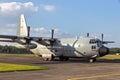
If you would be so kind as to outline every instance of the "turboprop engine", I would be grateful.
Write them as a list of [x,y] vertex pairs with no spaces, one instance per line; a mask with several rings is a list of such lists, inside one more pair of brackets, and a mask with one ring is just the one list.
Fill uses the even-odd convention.
[[26,43],[25,48],[33,49],[37,47],[37,45],[33,43],[29,43],[31,44],[27,44]]

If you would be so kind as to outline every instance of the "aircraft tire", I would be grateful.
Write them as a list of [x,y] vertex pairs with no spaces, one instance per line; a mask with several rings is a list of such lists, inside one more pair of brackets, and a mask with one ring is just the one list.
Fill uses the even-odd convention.
[[91,63],[95,62],[96,60],[96,58],[90,58],[89,61]]
[[59,57],[60,62],[61,61],[64,61],[64,57]]
[[61,61],[66,61],[70,59],[67,57],[59,57],[60,62]]
[[65,57],[64,60],[67,61],[70,59],[67,57]]
[[55,57],[54,55],[51,55],[51,57],[43,58],[45,62],[46,61],[54,61]]

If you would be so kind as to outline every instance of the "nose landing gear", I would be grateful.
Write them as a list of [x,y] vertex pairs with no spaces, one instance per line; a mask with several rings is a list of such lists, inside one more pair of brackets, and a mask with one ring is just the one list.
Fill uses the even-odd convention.
[[96,58],[90,58],[89,61],[91,63],[95,62],[96,60]]

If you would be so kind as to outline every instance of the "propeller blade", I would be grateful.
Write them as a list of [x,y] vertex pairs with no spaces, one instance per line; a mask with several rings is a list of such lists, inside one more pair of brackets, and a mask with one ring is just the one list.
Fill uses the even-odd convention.
[[30,40],[28,39],[26,39],[26,44],[29,45],[30,44]]
[[28,33],[27,37],[30,37],[30,26],[27,27]]
[[102,32],[101,37],[102,42],[103,42],[104,34]]
[[52,29],[51,34],[51,39],[53,39],[54,35],[54,29]]
[[87,37],[89,37],[89,33],[87,33]]
[[50,45],[53,46],[55,41],[54,38],[54,28],[53,30],[52,28],[51,33]]
[[28,51],[30,51],[30,49],[28,45],[26,47],[27,52]]
[[28,33],[26,39],[25,37],[26,41],[26,47],[27,51],[31,50],[29,48],[30,41],[31,43],[29,36],[30,38],[30,26],[27,27]]

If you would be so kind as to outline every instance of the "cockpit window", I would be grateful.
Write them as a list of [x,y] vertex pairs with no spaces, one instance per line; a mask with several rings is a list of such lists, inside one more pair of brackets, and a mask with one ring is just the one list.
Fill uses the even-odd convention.
[[97,42],[97,46],[100,47],[102,46],[102,42],[98,39],[95,41]]
[[89,43],[92,44],[98,43],[97,42],[95,39],[91,39]]
[[98,39],[90,39],[90,42],[88,43],[93,44],[97,44],[98,47],[101,47],[102,46],[102,42]]

